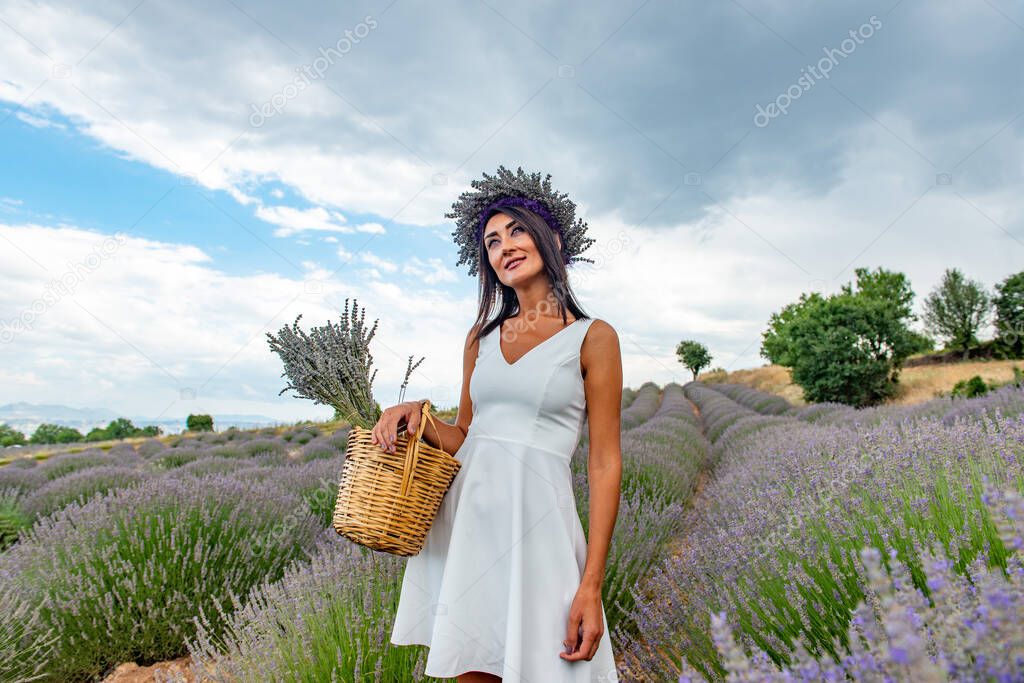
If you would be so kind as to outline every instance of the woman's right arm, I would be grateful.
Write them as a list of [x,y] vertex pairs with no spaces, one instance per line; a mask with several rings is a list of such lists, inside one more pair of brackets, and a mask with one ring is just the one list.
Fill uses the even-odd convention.
[[[472,404],[469,394],[469,384],[477,357],[479,342],[474,339],[476,329],[475,325],[467,335],[464,346],[463,378],[458,413],[454,426],[438,419],[424,426],[423,439],[429,444],[453,454],[460,448],[466,437],[471,423],[473,411]],[[405,402],[389,408],[384,412],[373,429],[373,443],[379,444],[381,448],[394,452],[394,443],[399,428],[406,422],[408,431],[414,433],[418,427],[421,416],[422,400]]]

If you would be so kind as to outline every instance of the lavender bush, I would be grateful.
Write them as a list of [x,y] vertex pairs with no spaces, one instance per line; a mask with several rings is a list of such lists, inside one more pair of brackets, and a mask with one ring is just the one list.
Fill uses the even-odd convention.
[[278,439],[254,439],[241,443],[239,446],[247,457],[255,457],[265,455],[285,455],[287,452],[287,447],[285,443]]
[[314,438],[320,436],[321,432],[319,428],[310,423],[302,423],[293,427],[282,433],[281,437],[284,441],[298,445],[304,445]]
[[623,410],[629,407],[635,399],[638,394],[638,390],[632,388],[624,387],[622,391],[622,401],[620,407]]
[[[858,577],[865,585],[865,599],[856,607],[845,640],[850,652],[837,660],[813,656],[799,644],[790,665],[780,670],[767,653],[748,642],[746,649],[755,652],[751,655],[736,641],[723,613],[711,615],[712,638],[731,680],[755,682],[844,680],[861,681],[1020,681],[1024,676],[1024,505],[1024,498],[1012,490],[992,499],[992,515],[1000,529],[1002,544],[1009,549],[1005,572],[979,556],[964,575],[954,572],[948,559],[919,549],[926,559],[927,573],[926,592],[917,587],[895,549],[890,549],[887,574],[882,554],[872,546],[861,551]],[[684,662],[680,683],[708,680]]]
[[40,467],[29,468],[17,467],[12,464],[0,467],[0,489],[12,489],[24,494],[35,490],[45,484],[48,480]]
[[782,397],[755,389],[744,385],[725,383],[715,383],[709,387],[720,392],[738,403],[759,413],[767,415],[778,415],[788,412],[793,406]]
[[141,458],[146,459],[166,448],[165,444],[160,439],[152,438],[153,439],[148,439],[138,444],[135,449]]
[[6,575],[0,574],[0,613],[3,617],[0,622],[0,680],[22,683],[43,680],[46,676],[46,664],[53,656],[53,646],[58,638],[52,628],[48,628],[38,622],[38,614],[33,613],[15,592],[15,587]]
[[36,459],[29,457],[21,457],[9,463],[5,469],[15,468],[16,469],[32,469],[38,466],[38,462]]
[[23,511],[22,495],[18,489],[17,488],[0,489],[0,552],[17,542],[22,531],[30,525],[30,516]]
[[168,476],[177,477],[200,477],[210,474],[229,474],[247,467],[252,467],[254,463],[247,459],[235,458],[226,458],[212,455],[204,457],[200,455],[183,465],[167,472]]
[[216,619],[204,614],[197,619],[196,636],[186,643],[193,660],[193,671],[201,680],[261,683],[265,681],[370,681],[381,682],[422,680],[426,649],[391,646],[389,637],[398,600],[403,563],[399,557],[368,551],[328,530],[321,535],[310,563],[291,566],[279,581],[254,588],[244,601],[231,595],[231,613],[216,612]]
[[155,468],[159,470],[167,470],[179,468],[187,464],[202,458],[206,455],[206,452],[198,448],[180,447],[182,448],[169,448],[151,455],[149,459]]
[[309,461],[319,459],[329,459],[344,455],[346,439],[333,439],[326,437],[318,436],[305,444],[301,450],[299,456],[304,461]]
[[236,471],[233,476],[240,478],[252,478],[277,487],[286,492],[297,496],[305,502],[305,506],[325,528],[331,526],[335,502],[338,494],[343,456],[336,456],[329,459],[315,459],[309,462],[298,462],[283,466],[266,466]]
[[73,502],[83,503],[94,496],[104,494],[110,491],[135,485],[146,479],[149,475],[142,469],[115,465],[107,465],[78,470],[49,482],[25,497],[21,508],[31,519],[46,516],[65,507]]
[[647,382],[640,387],[635,398],[628,407],[621,411],[621,430],[624,432],[642,423],[651,417],[657,410],[660,404],[660,388],[652,382]]
[[77,453],[64,453],[53,456],[39,465],[37,469],[48,480],[54,480],[76,471],[99,466],[124,465],[137,460],[137,455],[132,450],[132,455],[126,456],[123,451],[111,453],[96,449],[90,449]]
[[[195,633],[193,615],[212,612],[215,604],[263,582],[279,578],[286,566],[308,554],[322,528],[296,495],[221,475],[186,480],[159,475],[135,487],[116,491],[82,505],[75,503],[36,523],[15,546],[0,556],[0,578],[14,590],[13,605],[30,617],[32,639],[44,630],[58,635],[45,668],[49,678],[62,681],[90,681],[113,665],[129,660],[147,664],[184,655],[184,640]],[[21,657],[0,663],[0,678],[28,665]],[[215,617],[209,626],[215,634],[224,621]]]

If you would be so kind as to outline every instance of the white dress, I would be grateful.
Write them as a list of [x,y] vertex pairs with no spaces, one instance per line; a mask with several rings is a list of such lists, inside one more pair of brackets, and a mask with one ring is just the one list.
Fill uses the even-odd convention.
[[593,660],[566,661],[559,657],[566,635],[569,611],[585,566],[587,544],[573,494],[570,459],[578,443],[587,410],[579,357],[583,339],[593,319],[577,319],[509,365],[499,348],[499,327],[482,338],[470,383],[473,418],[463,445],[453,454],[462,464],[440,507],[420,553],[407,559],[391,642],[398,645],[421,644],[430,646],[424,673],[438,677],[453,677],[473,670],[500,675],[504,683],[610,683],[618,681],[603,605],[602,618],[604,631]]

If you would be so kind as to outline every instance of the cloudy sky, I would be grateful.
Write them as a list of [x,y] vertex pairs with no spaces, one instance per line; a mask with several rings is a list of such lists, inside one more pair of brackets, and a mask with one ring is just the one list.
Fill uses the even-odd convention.
[[476,312],[476,282],[457,261],[445,211],[471,180],[501,164],[551,173],[554,186],[573,197],[597,242],[587,254],[599,263],[574,265],[573,277],[587,313],[612,323],[621,338],[626,385],[688,379],[673,350],[684,337],[706,342],[718,367],[758,367],[760,334],[770,313],[807,291],[835,292],[861,265],[907,272],[920,300],[952,266],[991,287],[1023,264],[1024,5],[1008,0],[841,2],[734,0],[705,3],[631,2],[434,3],[399,1],[335,3],[177,2],[36,3],[2,0],[0,21],[0,402],[54,403],[165,417],[201,412],[261,413],[283,419],[322,417],[330,411],[279,392],[286,384],[265,336],[301,316],[304,327],[337,319],[346,298],[355,298],[380,325],[374,343],[377,399],[394,404],[409,355],[426,356],[406,394],[449,406],[459,398],[462,342]]

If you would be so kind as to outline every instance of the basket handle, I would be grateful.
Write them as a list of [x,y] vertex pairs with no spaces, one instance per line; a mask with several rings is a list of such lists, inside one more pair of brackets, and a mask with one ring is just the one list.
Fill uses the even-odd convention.
[[[428,420],[434,426],[440,441],[440,433],[437,429],[434,419],[430,412],[430,403],[429,399],[424,399],[421,408],[421,417],[414,438],[409,438],[407,443],[403,476],[400,493],[403,497],[407,495],[412,482],[412,476],[419,454],[418,443],[421,438]],[[441,443],[441,450],[443,450],[443,443]]]

